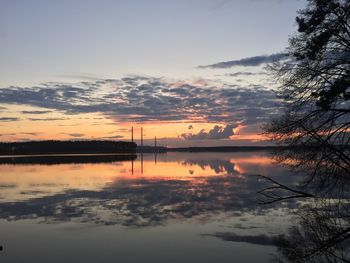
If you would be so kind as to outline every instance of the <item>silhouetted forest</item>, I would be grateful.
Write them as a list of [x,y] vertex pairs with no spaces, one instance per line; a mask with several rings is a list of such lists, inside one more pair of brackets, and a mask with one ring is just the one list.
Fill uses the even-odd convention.
[[132,142],[110,141],[101,141],[97,140],[91,141],[60,141],[50,140],[48,141],[41,141],[19,142],[4,142],[0,143],[0,154],[4,155],[37,154],[57,154],[74,153],[78,154],[85,153],[83,154],[104,153],[132,153],[136,152],[137,144]]
[[57,156],[58,155],[44,156],[18,156],[4,157],[0,158],[0,164],[36,164],[45,165],[68,164],[72,164],[95,163],[109,163],[116,162],[129,161],[136,160],[137,156],[138,155],[130,153],[130,154],[107,154],[79,155],[71,155],[69,154]]
[[284,148],[286,147],[278,146],[279,147],[273,146],[220,146],[216,147],[191,147],[171,148],[170,148],[165,149],[169,152],[233,152],[252,151],[258,151],[275,150],[278,148]]

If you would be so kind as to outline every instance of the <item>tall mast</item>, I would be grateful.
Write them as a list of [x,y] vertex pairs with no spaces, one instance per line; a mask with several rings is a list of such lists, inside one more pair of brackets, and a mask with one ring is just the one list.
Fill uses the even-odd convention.
[[133,127],[131,127],[131,141],[134,142],[134,137],[133,134],[134,136],[133,131]]
[[141,174],[143,174],[143,127],[141,127]]
[[141,149],[143,146],[143,127],[141,127]]

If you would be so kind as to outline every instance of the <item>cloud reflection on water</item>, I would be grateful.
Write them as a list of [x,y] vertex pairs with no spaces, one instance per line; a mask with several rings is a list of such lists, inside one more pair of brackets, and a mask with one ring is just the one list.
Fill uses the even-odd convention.
[[[250,214],[259,215],[266,213],[272,206],[261,207],[257,205],[255,193],[262,187],[262,183],[253,175],[269,170],[271,175],[277,175],[284,171],[276,168],[264,154],[243,155],[233,154],[184,154],[159,155],[156,163],[152,155],[144,155],[143,173],[141,173],[139,162],[134,162],[134,175],[130,170],[130,162],[106,164],[91,164],[44,166],[33,165],[19,166],[8,165],[0,166],[1,171],[0,182],[4,191],[0,205],[0,218],[11,220],[17,220],[29,218],[37,218],[45,222],[59,222],[70,221],[87,222],[107,225],[116,224],[137,227],[160,225],[166,224],[170,220],[210,220],[210,218],[225,214],[225,216]],[[294,205],[290,203],[286,207]]]

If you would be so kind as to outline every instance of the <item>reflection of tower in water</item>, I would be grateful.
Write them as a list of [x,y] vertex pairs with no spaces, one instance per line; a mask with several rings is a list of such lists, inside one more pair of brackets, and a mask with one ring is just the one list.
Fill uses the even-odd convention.
[[132,158],[131,162],[131,166],[132,176],[134,173],[134,163]]
[[[153,152],[154,154],[154,163],[157,164],[157,154],[159,149],[157,147],[157,138],[155,135],[154,140],[154,146],[152,150],[152,146],[145,146],[144,148],[144,140],[143,127],[141,127],[140,132],[140,143],[138,147],[137,148],[137,153],[140,153],[141,169],[140,173],[143,174],[144,167],[143,160],[144,156],[143,155],[144,152]],[[132,126],[131,129],[131,141],[134,142],[134,130]],[[133,176],[134,173],[134,164],[132,159],[131,166],[131,170]]]
[[141,174],[143,174],[143,154],[141,151]]

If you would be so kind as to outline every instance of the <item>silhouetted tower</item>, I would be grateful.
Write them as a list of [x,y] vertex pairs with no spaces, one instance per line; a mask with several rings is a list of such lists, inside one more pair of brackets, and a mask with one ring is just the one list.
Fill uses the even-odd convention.
[[141,127],[141,148],[143,148],[143,127]]
[[157,163],[157,139],[155,135],[154,142],[154,159],[156,165]]
[[131,141],[134,142],[134,137],[133,130],[133,126],[131,129]]

